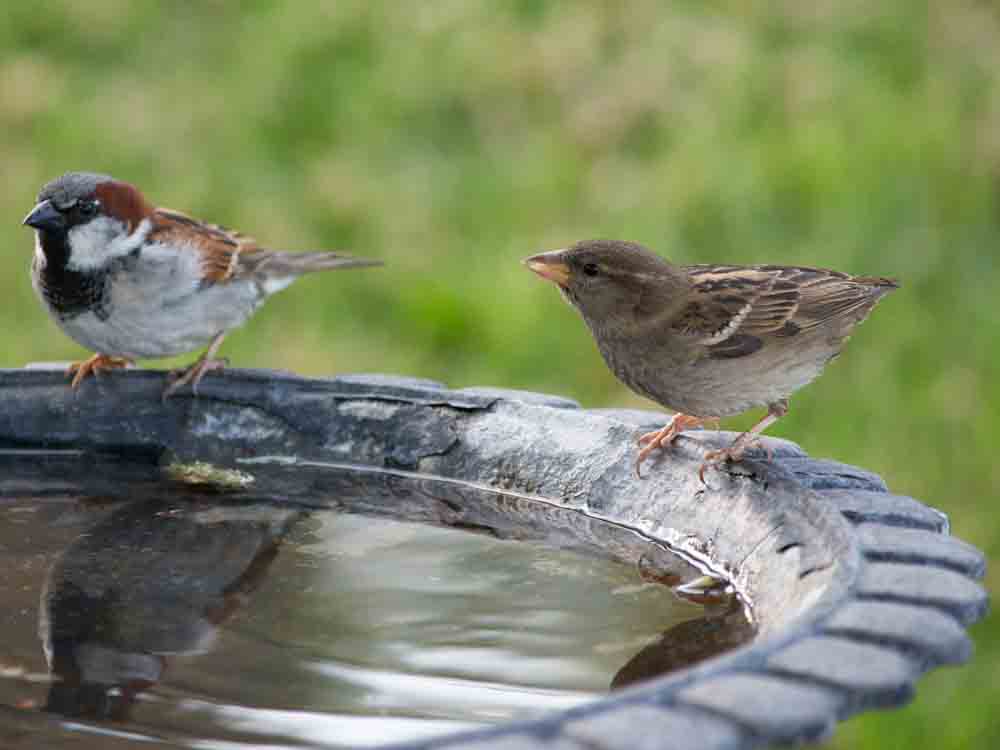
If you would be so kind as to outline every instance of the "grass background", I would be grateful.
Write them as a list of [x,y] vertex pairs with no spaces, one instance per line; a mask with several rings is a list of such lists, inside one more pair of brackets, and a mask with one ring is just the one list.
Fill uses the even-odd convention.
[[[41,183],[71,168],[105,171],[140,185],[154,201],[254,233],[265,244],[292,249],[339,248],[385,260],[387,268],[308,278],[274,300],[222,350],[238,365],[285,367],[307,374],[356,371],[398,372],[438,379],[454,385],[490,384],[564,393],[589,405],[647,406],[606,372],[583,325],[552,289],[531,277],[517,262],[526,255],[593,236],[635,239],[680,262],[795,263],[901,277],[905,288],[884,302],[825,376],[792,400],[792,413],[771,432],[795,439],[813,454],[860,464],[884,474],[891,487],[949,511],[955,532],[997,558],[1000,536],[995,501],[1000,473],[993,451],[1000,428],[997,240],[1000,226],[1000,21],[995,5],[975,0],[758,2],[572,2],[568,0],[288,3],[89,1],[0,6],[0,295],[1,365],[80,357],[83,352],[54,328],[34,298],[26,275],[33,240],[21,223]],[[921,682],[916,702],[899,712],[865,715],[837,729],[835,748],[962,748],[995,746],[1000,740],[1000,624],[989,617],[973,629],[978,651],[970,666],[936,672]]]

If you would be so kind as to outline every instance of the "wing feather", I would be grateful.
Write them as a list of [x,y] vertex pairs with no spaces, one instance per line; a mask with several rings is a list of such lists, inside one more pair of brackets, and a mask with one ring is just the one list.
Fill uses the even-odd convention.
[[671,325],[675,332],[700,339],[712,357],[729,358],[746,356],[760,349],[768,338],[789,338],[826,324],[832,324],[838,335],[845,335],[853,325],[863,320],[880,297],[898,285],[893,280],[874,277],[853,277],[836,271],[799,267],[767,266],[691,266],[686,269],[692,283],[690,300]]
[[165,243],[188,249],[199,254],[205,282],[210,284],[227,281],[236,275],[242,255],[260,250],[254,239],[222,226],[200,222],[182,213],[160,208],[152,213],[153,228],[149,236],[150,241]]

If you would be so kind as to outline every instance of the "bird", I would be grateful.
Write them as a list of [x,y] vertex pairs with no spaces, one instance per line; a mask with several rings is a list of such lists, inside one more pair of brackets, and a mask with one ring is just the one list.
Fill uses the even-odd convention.
[[199,221],[177,211],[153,206],[136,186],[104,174],[71,171],[45,184],[23,224],[35,230],[35,247],[31,265],[32,286],[47,311],[64,333],[95,355],[68,368],[75,391],[88,375],[134,365],[136,359],[161,358],[188,353],[207,346],[202,356],[187,369],[172,373],[163,400],[188,384],[196,395],[198,385],[205,373],[223,368],[228,362],[215,356],[228,332],[245,323],[268,297],[283,289],[305,273],[377,265],[381,262],[334,252],[287,252],[262,248],[251,238],[220,225]]
[[554,284],[585,321],[607,366],[629,389],[676,412],[664,428],[639,436],[635,472],[653,451],[670,445],[681,433],[757,407],[767,407],[765,416],[725,448],[707,452],[698,471],[703,483],[706,469],[742,460],[746,450],[757,442],[761,433],[789,411],[789,396],[815,379],[842,348],[855,327],[863,321],[882,297],[900,286],[896,279],[852,275],[822,268],[774,265],[675,265],[638,243],[616,240],[585,240],[563,249],[536,254],[522,261],[531,271]]

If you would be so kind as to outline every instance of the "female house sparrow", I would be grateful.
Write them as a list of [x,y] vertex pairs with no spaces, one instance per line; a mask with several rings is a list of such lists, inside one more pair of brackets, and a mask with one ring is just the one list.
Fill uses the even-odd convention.
[[852,276],[829,270],[771,265],[751,266],[712,265],[674,266],[636,243],[620,241],[582,241],[567,249],[534,255],[524,261],[531,270],[555,284],[586,321],[604,359],[615,376],[634,391],[678,412],[663,429],[640,436],[636,470],[652,451],[673,441],[681,431],[765,405],[769,413],[727,448],[707,453],[700,474],[709,466],[739,460],[761,432],[788,412],[788,396],[816,378],[882,296],[899,286],[894,279]]
[[245,323],[265,299],[307,272],[381,264],[332,252],[290,253],[259,248],[253,239],[219,226],[203,223],[176,212],[151,206],[136,187],[102,174],[68,173],[46,184],[38,195],[38,203],[23,221],[37,231],[31,271],[33,286],[53,320],[73,339],[97,354],[70,367],[74,390],[89,373],[128,366],[136,359],[174,356],[208,345],[206,353],[167,387],[164,398],[189,383],[194,390],[205,373],[226,363],[213,358],[228,331]]

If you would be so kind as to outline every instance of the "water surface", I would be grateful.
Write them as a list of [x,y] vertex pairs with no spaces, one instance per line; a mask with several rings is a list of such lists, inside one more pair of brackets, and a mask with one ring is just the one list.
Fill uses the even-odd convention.
[[497,492],[390,473],[367,473],[327,467],[250,467],[258,481],[239,494],[211,492],[167,481],[155,466],[63,456],[0,456],[0,563],[6,573],[0,585],[0,704],[6,707],[0,737],[23,747],[59,747],[69,737],[73,747],[127,747],[151,740],[192,747],[335,747],[379,744],[537,716],[588,701],[617,688],[678,668],[744,641],[752,635],[740,605],[730,598],[707,598],[709,607],[674,595],[671,586],[700,577],[698,568],[631,530],[572,511]]

